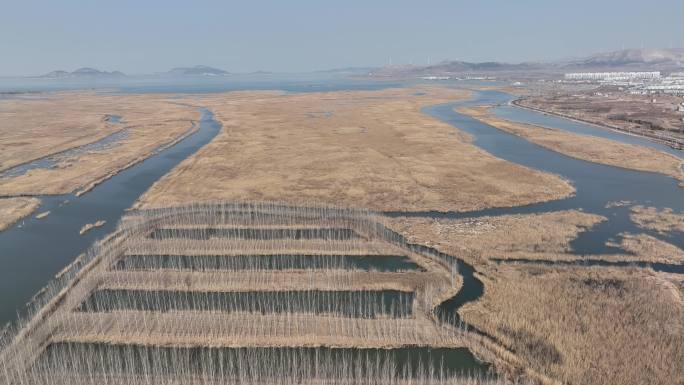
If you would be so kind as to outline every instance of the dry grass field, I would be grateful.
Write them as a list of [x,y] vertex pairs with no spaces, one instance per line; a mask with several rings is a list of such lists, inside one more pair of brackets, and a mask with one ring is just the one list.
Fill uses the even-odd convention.
[[[386,219],[386,224],[396,231],[406,236],[413,242],[434,247],[446,253],[463,257],[474,263],[488,263],[490,259],[503,260],[524,259],[546,261],[578,261],[583,257],[571,253],[570,242],[580,233],[606,219],[601,216],[573,210],[539,214],[523,215],[508,215],[491,217],[469,218],[456,220],[446,219],[407,218],[403,217]],[[655,262],[680,264],[684,259],[684,250],[665,241],[646,234],[620,234],[621,240],[616,243],[610,242],[610,246],[618,247],[624,250],[625,254],[601,254],[585,256],[591,259],[610,261]]]
[[[286,377],[273,367],[294,368],[307,362],[277,360],[265,353],[239,356],[240,370],[223,372],[224,351],[259,348],[288,349],[354,348],[397,349],[467,348],[505,374],[496,383],[529,377],[547,384],[684,384],[684,281],[680,276],[633,268],[528,265],[493,261],[517,259],[574,261],[570,241],[608,218],[578,210],[461,219],[391,218],[369,211],[464,211],[531,204],[570,196],[575,191],[567,180],[501,160],[473,145],[469,136],[421,112],[422,107],[467,98],[469,92],[435,87],[369,91],[288,94],[276,92],[238,92],[187,97],[184,102],[209,108],[223,127],[217,137],[154,184],[122,220],[116,231],[59,273],[56,280],[34,297],[27,320],[16,329],[0,331],[0,382],[23,385],[52,379],[54,384],[193,383],[307,383],[465,383],[469,378],[445,380],[442,373],[392,374],[394,362],[386,368],[366,360],[378,373],[358,370],[363,363],[329,361],[331,366]],[[31,171],[25,176],[0,179],[0,195],[60,193],[84,189],[185,135],[200,115],[194,107],[177,104],[162,95],[119,96],[88,93],[61,93],[31,100],[0,101],[0,170],[91,142],[123,129],[130,133],[117,146],[61,160],[57,169]],[[564,154],[591,161],[684,178],[677,158],[649,149],[494,119],[484,108],[460,111]],[[484,286],[484,296],[459,309],[459,318],[487,335],[437,317],[438,306],[474,282],[449,255],[428,252],[409,243],[424,244],[471,263]],[[597,255],[596,259],[681,262],[684,256],[679,248],[645,234],[624,234],[620,246],[632,255]],[[643,228],[663,232],[683,231],[681,214],[637,206],[632,209],[632,220]],[[34,211],[40,202],[32,198],[0,198],[0,229]],[[342,264],[342,257],[384,258],[402,256],[417,268],[379,270]],[[299,266],[297,257],[312,257],[331,262]],[[217,361],[201,355],[212,349],[222,352]],[[291,266],[267,267],[273,256]],[[243,359],[259,370],[242,372]],[[122,123],[108,122],[108,115],[121,115]],[[84,226],[82,234],[102,222]]]
[[684,129],[683,114],[677,110],[683,99],[673,95],[633,95],[613,87],[592,88],[582,91],[564,89],[564,85],[560,89],[553,91],[546,90],[540,94],[519,100],[518,103],[524,106],[543,110],[555,114],[585,121],[616,129],[649,136],[665,136],[681,140]]
[[451,210],[464,211],[496,206],[515,206],[565,197],[575,192],[572,186],[561,178],[522,167],[494,157],[471,144],[470,138],[449,125],[429,117],[420,111],[423,106],[466,98],[468,92],[428,87],[421,89],[393,89],[374,91],[286,94],[267,92],[230,93],[198,97],[195,103],[209,107],[223,125],[221,133],[210,143],[155,184],[140,200],[141,207],[171,205],[194,200],[206,201],[227,200],[231,201],[266,200],[300,203],[318,202],[383,210]]
[[622,143],[608,139],[585,135],[581,135],[560,130],[533,125],[516,123],[495,117],[489,112],[487,107],[459,108],[459,112],[469,115],[485,123],[516,135],[544,147],[572,157],[598,163],[640,171],[658,172],[684,181],[684,173],[682,169],[683,161],[679,158],[670,154],[642,146]]
[[[79,190],[86,190],[94,184],[147,157],[157,148],[171,143],[188,132],[201,115],[195,108],[176,103],[164,95],[118,95],[89,92],[65,92],[20,99],[9,99],[0,101],[0,173],[19,165],[92,143],[124,130],[123,137],[102,149],[81,152],[71,156],[56,156],[56,167],[49,169],[33,169],[23,175],[0,178],[0,196],[20,195],[61,194]],[[120,116],[122,120],[118,124],[111,120],[111,116]]]
[[0,231],[4,230],[21,219],[32,214],[40,205],[40,200],[35,198],[29,198],[21,197],[19,198],[10,198],[0,199]]
[[570,250],[569,242],[581,232],[604,220],[602,216],[571,210],[532,215],[513,215],[454,220],[446,219],[400,218],[388,219],[388,225],[395,230],[409,237],[411,241],[436,247],[448,254],[479,259],[514,259],[518,258],[535,259],[573,259],[577,257],[566,253]]
[[[443,252],[463,257],[475,266],[486,292],[480,300],[465,305],[459,312],[463,319],[493,337],[496,342],[512,352],[517,359],[510,359],[519,369],[568,384],[671,384],[684,382],[684,371],[679,364],[684,358],[684,285],[680,275],[655,272],[649,269],[605,267],[555,266],[492,262],[491,258],[563,261],[582,260],[569,252],[569,243],[580,232],[606,218],[574,210],[532,215],[515,215],[458,220],[401,218],[388,219],[387,224],[413,242],[432,246]],[[644,234],[622,234],[621,247],[632,255],[595,255],[590,258],[614,261],[638,261],[682,263],[684,252],[673,245]]]
[[523,357],[527,365],[548,376],[569,384],[668,384],[679,384],[684,382],[684,311],[681,298],[681,286],[661,275],[640,270],[553,268],[500,265],[483,273],[481,277],[485,285],[485,295],[480,301],[465,306],[460,312],[465,319],[488,333]]
[[[684,251],[674,245],[646,234],[622,234],[622,239],[619,245],[624,250],[633,254],[639,261],[660,262],[680,264],[684,263]],[[623,256],[621,260],[630,260],[629,256]]]
[[660,233],[670,233],[675,232],[684,233],[684,213],[677,213],[670,209],[659,210],[653,207],[635,206],[631,209],[630,219],[640,227],[647,229],[656,231]]

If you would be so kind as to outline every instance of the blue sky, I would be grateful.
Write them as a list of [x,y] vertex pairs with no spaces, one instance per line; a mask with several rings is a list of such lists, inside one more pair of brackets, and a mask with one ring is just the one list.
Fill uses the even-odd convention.
[[566,58],[625,47],[657,47],[684,46],[684,0],[633,1],[601,0],[550,1],[525,0],[435,1],[372,0],[318,1],[233,1],[119,0],[115,1],[75,0],[0,0],[0,75],[20,75],[39,74],[56,69],[72,70],[83,65],[132,73],[152,73],[178,66],[205,64],[236,72],[262,71],[293,72],[351,66],[379,66],[388,62],[425,64],[429,58],[434,62],[446,59],[477,61],[497,60],[514,62]]

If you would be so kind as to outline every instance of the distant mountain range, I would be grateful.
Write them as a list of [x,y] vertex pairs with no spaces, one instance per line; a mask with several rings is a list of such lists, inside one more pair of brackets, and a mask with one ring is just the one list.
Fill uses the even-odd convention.
[[646,67],[654,69],[674,69],[684,67],[684,49],[630,49],[604,53],[599,53],[583,59],[571,61],[564,63],[564,67],[595,68],[604,68],[619,67],[623,68],[632,67]]
[[338,74],[348,74],[352,75],[359,74],[366,74],[378,70],[378,67],[345,67],[343,68],[336,68],[324,70],[320,70],[314,71],[315,73]]
[[53,71],[43,75],[39,77],[44,78],[52,78],[56,79],[71,78],[90,78],[113,77],[123,77],[126,75],[121,72],[117,71],[108,72],[106,71],[101,71],[96,69],[87,67],[83,67],[71,72],[60,70]]
[[[631,71],[645,70],[669,72],[684,71],[684,48],[676,49],[630,49],[596,54],[583,58],[550,62],[526,62],[522,63],[488,62],[472,62],[451,60],[428,66],[406,65],[397,65],[377,68],[369,67],[355,67],[316,71],[318,73],[330,73],[351,76],[366,76],[382,78],[390,77],[459,76],[516,73],[559,73],[575,71],[616,71],[620,70]],[[71,72],[60,70],[51,72],[39,77],[54,79],[85,78],[117,78],[127,76],[118,71],[107,72],[88,67],[84,67]],[[156,75],[167,76],[225,76],[230,75],[228,71],[204,65],[197,65],[190,67],[178,67]],[[252,74],[268,74],[263,71],[257,71]]]
[[381,77],[434,76],[473,74],[530,72],[562,72],[584,70],[600,71],[631,70],[646,70],[675,71],[684,69],[684,49],[631,49],[597,54],[585,58],[561,61],[542,63],[529,62],[525,63],[479,62],[453,61],[445,61],[434,65],[426,66],[403,65],[383,67],[371,72],[371,76]]
[[174,68],[166,73],[164,73],[168,75],[181,76],[223,76],[231,74],[224,70],[202,65],[197,65],[192,67],[180,67]]

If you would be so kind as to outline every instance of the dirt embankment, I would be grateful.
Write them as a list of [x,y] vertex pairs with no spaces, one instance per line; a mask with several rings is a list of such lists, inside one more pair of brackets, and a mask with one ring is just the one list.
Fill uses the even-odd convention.
[[466,114],[485,123],[506,131],[549,149],[572,157],[597,163],[640,171],[657,172],[684,181],[683,162],[680,158],[664,152],[642,146],[617,142],[609,139],[572,133],[557,129],[548,128],[534,125],[517,123],[498,118],[492,115],[486,106],[475,108],[460,108],[459,112]]
[[594,88],[570,92],[562,88],[556,92],[543,91],[541,95],[529,95],[515,102],[519,106],[533,109],[543,112],[602,126],[611,129],[645,137],[658,142],[662,142],[674,146],[684,146],[684,115],[680,109],[682,101],[679,97],[672,95],[634,95],[609,87]]

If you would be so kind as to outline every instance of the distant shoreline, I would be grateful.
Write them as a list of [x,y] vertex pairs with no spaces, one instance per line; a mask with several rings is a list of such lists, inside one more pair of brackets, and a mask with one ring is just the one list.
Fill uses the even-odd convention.
[[651,141],[669,146],[677,150],[681,150],[684,146],[684,140],[676,139],[668,140],[642,132],[636,132],[627,130],[619,127],[587,120],[572,116],[521,104],[526,98],[521,97],[510,102],[510,103],[516,107],[533,111],[548,115],[562,118],[576,122],[591,125],[600,128],[609,130],[623,134],[647,139]]

